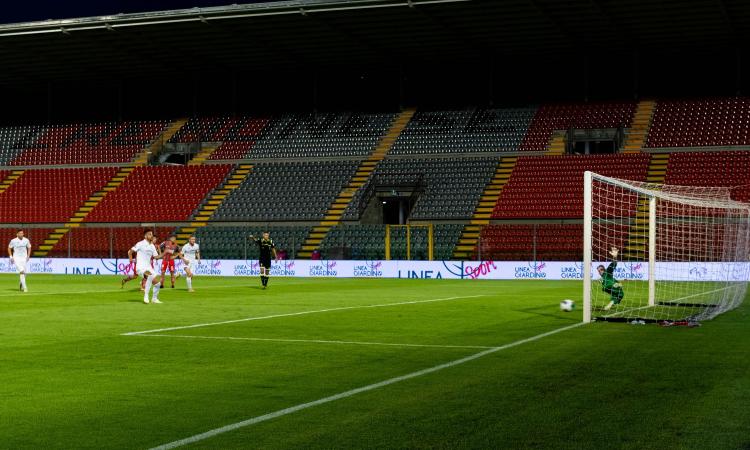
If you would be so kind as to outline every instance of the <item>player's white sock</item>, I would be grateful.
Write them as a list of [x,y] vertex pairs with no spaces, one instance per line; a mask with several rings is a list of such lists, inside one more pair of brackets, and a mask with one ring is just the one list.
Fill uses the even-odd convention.
[[23,274],[20,274],[20,281],[23,289],[27,289],[26,282],[25,274],[21,273]]
[[610,310],[611,308],[614,304],[613,300],[612,302],[611,300],[604,308],[604,310]]
[[146,296],[148,296],[149,291],[151,288],[153,283],[154,275],[152,274],[153,275],[149,275],[146,280],[145,289]]
[[160,283],[153,285],[153,291],[152,300],[156,301],[157,299],[158,301],[158,294],[161,287],[161,283]]
[[187,278],[186,276],[186,281],[188,289],[192,289],[192,277],[188,276]]

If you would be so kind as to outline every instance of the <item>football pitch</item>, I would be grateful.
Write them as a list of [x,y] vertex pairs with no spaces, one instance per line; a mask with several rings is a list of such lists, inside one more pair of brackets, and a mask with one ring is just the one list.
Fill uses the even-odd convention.
[[750,449],[750,309],[747,303],[695,329],[599,323],[580,326],[581,312],[563,313],[558,306],[560,299],[573,298],[580,307],[581,282],[523,281],[271,278],[269,290],[260,290],[258,278],[195,278],[195,293],[187,293],[183,279],[160,294],[163,305],[145,305],[134,281],[121,290],[118,277],[29,275],[29,293],[19,294],[16,275],[0,275],[0,448],[148,449],[153,448],[227,449],[240,448],[630,448]]

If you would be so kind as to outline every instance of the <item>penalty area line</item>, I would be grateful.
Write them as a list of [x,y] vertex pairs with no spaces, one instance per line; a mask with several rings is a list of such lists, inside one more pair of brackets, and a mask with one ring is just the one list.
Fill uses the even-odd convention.
[[283,313],[264,316],[250,317],[217,322],[213,322],[171,327],[141,331],[122,333],[121,336],[127,336],[149,334],[170,331],[188,329],[253,321],[270,319],[284,317],[288,317],[330,312],[372,308],[376,308],[405,305],[428,303],[483,297],[489,296],[489,294],[479,294],[481,295],[462,296],[448,297],[432,299],[368,305],[356,305],[315,310],[301,311],[289,313]]
[[332,402],[408,380],[426,375],[463,364],[503,350],[515,347],[584,325],[585,323],[581,322],[527,338],[489,349],[458,359],[428,368],[343,392],[309,402],[276,411],[224,426],[185,438],[154,447],[149,450],[167,450],[202,441],[225,433],[287,415],[316,406]]

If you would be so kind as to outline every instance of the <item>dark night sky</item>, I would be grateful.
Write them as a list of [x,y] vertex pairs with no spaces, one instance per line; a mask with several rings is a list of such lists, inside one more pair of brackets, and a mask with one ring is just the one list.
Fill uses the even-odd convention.
[[59,19],[130,13],[188,8],[231,5],[235,3],[242,4],[268,2],[269,0],[258,1],[246,0],[128,0],[74,0],[70,1],[52,0],[29,0],[21,2],[7,2],[0,11],[0,23],[14,23],[32,21],[38,21],[50,19]]

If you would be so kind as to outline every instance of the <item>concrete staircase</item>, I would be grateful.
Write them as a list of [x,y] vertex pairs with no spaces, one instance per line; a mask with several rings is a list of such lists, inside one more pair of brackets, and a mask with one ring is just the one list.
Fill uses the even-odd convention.
[[19,178],[23,175],[24,171],[22,170],[14,170],[8,175],[0,182],[0,195],[4,192]]
[[135,168],[133,167],[123,167],[117,172],[101,190],[94,192],[62,227],[54,230],[33,253],[33,256],[41,257],[46,256],[63,237],[73,228],[80,227],[81,224],[94,208],[111,192],[116,191]]
[[179,244],[183,246],[198,228],[206,226],[208,222],[220,205],[233,190],[240,186],[247,177],[252,172],[253,166],[250,164],[242,164],[234,168],[223,184],[212,191],[207,197],[201,205],[188,226],[178,229],[175,233]]
[[177,119],[170,124],[153,142],[137,155],[132,162],[136,165],[146,165],[151,157],[155,157],[163,149],[163,144],[173,137],[181,127],[187,123],[188,119]]
[[632,122],[630,128],[626,130],[626,133],[623,153],[636,153],[641,151],[644,147],[647,141],[649,129],[652,122],[656,104],[655,100],[644,100],[639,102]]
[[[628,259],[644,260],[647,256],[649,223],[649,198],[640,196],[638,201],[635,220],[633,225],[629,228],[628,238],[623,252],[623,256]],[[665,180],[669,158],[668,152],[661,154],[652,154],[647,175],[647,181],[650,183],[663,184]]]
[[517,163],[517,157],[502,157],[499,162],[494,175],[485,188],[475,211],[469,224],[465,225],[458,243],[453,253],[453,259],[467,259],[471,257],[478,243],[481,231],[481,227],[490,223],[491,214],[501,194],[504,187],[508,182]]
[[94,208],[110,193],[118,189],[126,179],[135,169],[135,167],[146,165],[154,152],[158,152],[161,148],[162,144],[171,138],[187,121],[187,119],[180,119],[173,122],[148,146],[140,151],[131,162],[132,166],[120,168],[104,187],[100,191],[94,192],[62,227],[54,230],[33,253],[33,256],[43,257],[48,255],[57,243],[73,228],[80,227],[81,224]]
[[406,109],[392,123],[390,128],[367,159],[363,160],[347,186],[342,189],[329,207],[322,221],[310,231],[297,256],[303,259],[311,257],[313,251],[318,249],[323,240],[332,227],[340,223],[341,218],[354,197],[355,193],[365,185],[379,162],[383,160],[392,147],[415,113],[416,109]]
[[546,154],[549,155],[565,155],[566,140],[565,139],[566,135],[566,131],[554,131],[553,134],[549,144],[548,143]]
[[192,166],[201,165],[207,160],[208,160],[213,152],[218,149],[221,143],[212,143],[203,145],[201,151],[196,154],[188,163],[187,165]]

